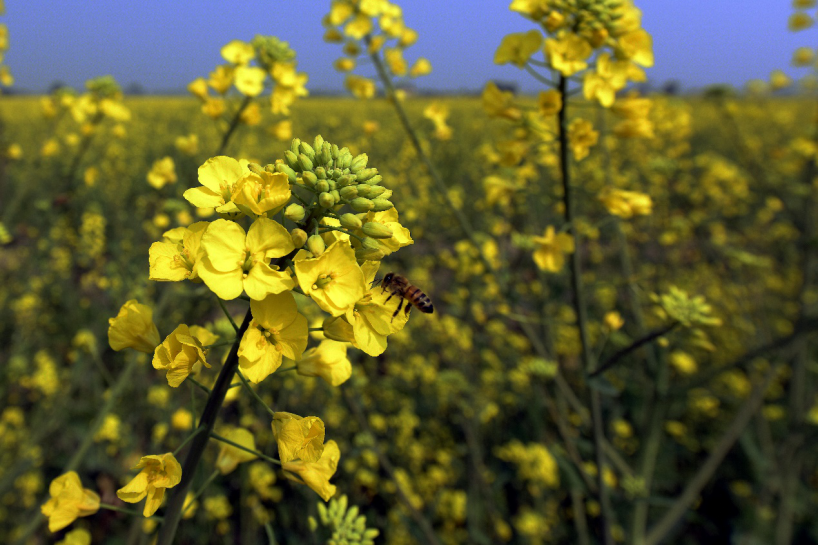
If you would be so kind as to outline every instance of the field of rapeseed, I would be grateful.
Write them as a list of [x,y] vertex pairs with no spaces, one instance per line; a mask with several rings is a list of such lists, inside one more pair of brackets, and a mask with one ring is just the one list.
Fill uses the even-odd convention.
[[[325,17],[326,41],[339,44],[335,67],[352,96],[312,99],[295,50],[274,36],[239,37],[214,53],[218,66],[189,84],[190,97],[130,97],[106,75],[41,97],[0,96],[0,541],[15,543],[505,543],[816,542],[818,414],[818,107],[809,75],[790,97],[770,92],[796,84],[779,72],[740,96],[720,87],[695,98],[637,94],[632,88],[653,63],[652,40],[631,0],[513,0],[521,31],[505,37],[490,62],[515,65],[543,87],[535,97],[517,96],[488,81],[480,97],[414,97],[399,84],[434,69],[410,47],[421,39],[396,5],[383,0],[333,0]],[[796,0],[789,27],[809,34],[816,2]],[[813,49],[796,50],[792,64],[808,67],[815,62]],[[11,86],[14,67],[0,66],[0,84]],[[0,48],[15,47],[2,26]],[[392,271],[421,292],[393,281]]]

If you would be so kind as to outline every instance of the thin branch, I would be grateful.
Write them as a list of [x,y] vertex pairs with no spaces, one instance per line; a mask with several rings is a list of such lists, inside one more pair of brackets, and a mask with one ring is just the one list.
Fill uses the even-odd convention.
[[629,354],[646,344],[668,333],[681,324],[678,322],[673,322],[667,326],[649,333],[644,337],[635,341],[626,347],[618,351],[610,357],[598,368],[588,375],[594,377],[608,370],[614,366],[622,359]]
[[266,455],[256,450],[247,447],[212,432],[209,434],[210,438],[232,446],[238,449],[255,455],[260,458],[269,462],[280,466],[282,465],[281,461]]

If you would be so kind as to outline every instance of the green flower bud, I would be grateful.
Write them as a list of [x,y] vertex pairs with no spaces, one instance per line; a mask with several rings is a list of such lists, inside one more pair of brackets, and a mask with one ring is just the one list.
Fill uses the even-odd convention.
[[298,156],[291,151],[288,150],[284,152],[285,159],[290,167],[300,172],[301,168],[298,161]]
[[375,196],[371,194],[370,188],[368,185],[364,184],[360,184],[356,186],[356,188],[359,196],[368,198],[373,197]]
[[375,185],[380,183],[383,181],[383,177],[379,174],[370,178],[365,182],[370,185]]
[[357,187],[353,186],[346,186],[338,190],[341,198],[348,201],[354,199],[358,196]]
[[327,172],[325,168],[320,166],[315,168],[314,172],[319,179],[327,179]]
[[387,189],[381,186],[368,186],[370,195],[372,197],[376,197],[381,196],[385,191],[386,193]]
[[378,261],[382,259],[385,255],[382,250],[378,249],[357,248],[355,251],[356,260],[361,261]]
[[294,170],[283,163],[279,163],[275,165],[276,172],[287,174],[288,178],[290,184],[297,184],[297,175]]
[[373,205],[373,209],[375,212],[379,212],[383,211],[388,210],[394,207],[392,202],[384,198],[377,198],[372,201]]
[[316,234],[309,237],[306,244],[308,250],[316,257],[322,255],[326,248],[323,238],[319,235]]
[[371,529],[366,529],[363,534],[363,539],[366,541],[371,541],[378,537],[379,535],[379,531],[378,529],[370,528]]
[[307,156],[311,161],[315,156],[315,151],[312,146],[305,142],[302,142],[299,147],[300,152]]
[[318,181],[317,176],[313,172],[309,171],[302,172],[302,179],[304,183],[311,187],[314,187]]
[[325,180],[317,180],[317,178],[314,187],[316,191],[321,192],[326,192],[330,190],[329,185],[327,181]]
[[305,217],[306,213],[304,207],[298,204],[294,203],[287,206],[283,215],[288,219],[294,222],[300,222]]
[[338,187],[337,182],[333,180],[329,179],[331,180],[327,180],[328,185],[330,190],[336,190]]
[[247,166],[249,170],[253,173],[260,175],[264,172],[264,168],[259,164],[250,162]]
[[311,160],[308,156],[303,153],[298,155],[298,162],[300,166],[303,171],[311,171],[313,168],[313,164]]
[[349,168],[350,164],[351,164],[352,158],[351,154],[347,148],[343,148],[339,154],[339,156],[336,161],[337,168],[344,169]]
[[379,243],[374,239],[370,237],[363,237],[362,247],[365,249],[372,250],[379,250],[381,247]]
[[362,227],[362,223],[360,219],[355,215],[350,213],[346,213],[340,216],[340,220],[341,226],[347,229],[352,230],[359,229]]
[[379,173],[377,170],[378,169],[370,168],[368,169],[363,169],[356,173],[358,182],[365,182]]
[[352,180],[351,176],[347,174],[340,176],[337,180],[337,182],[340,187],[344,187],[349,185],[350,183],[351,185]]
[[341,200],[340,194],[338,190],[332,189],[329,193],[332,195],[336,204],[340,202]]
[[294,138],[291,143],[291,146],[290,151],[296,156],[299,152],[299,147],[301,143],[301,140],[297,138]]
[[322,150],[324,142],[324,141],[323,137],[319,134],[314,139],[313,146],[314,150],[318,151]]
[[[264,170],[269,173],[273,173],[277,172],[276,169],[276,164],[268,164],[264,166]],[[279,161],[281,160],[276,160]]]
[[337,168],[333,168],[331,175],[331,178],[335,180],[339,180],[344,174],[342,170]]
[[340,150],[336,144],[332,144],[331,147],[331,156],[334,160],[338,160]]
[[382,199],[391,199],[394,190],[386,189],[382,194],[378,196]]
[[358,197],[350,201],[351,208],[357,212],[367,212],[375,207],[375,204],[370,200],[362,197]]
[[351,162],[349,166],[351,172],[356,173],[360,171],[366,167],[368,161],[368,157],[366,153],[362,153],[355,157]]
[[370,237],[378,239],[384,239],[391,238],[393,234],[392,230],[386,226],[380,223],[376,222],[368,222],[363,225],[363,233]]
[[332,208],[335,204],[335,199],[331,193],[327,192],[324,192],[319,195],[318,203],[325,208]]
[[308,238],[308,234],[304,230],[299,228],[294,228],[290,233],[293,244],[295,248],[299,248],[303,247],[306,242]]
[[317,529],[318,527],[318,523],[315,519],[314,517],[310,516],[308,518],[308,526],[310,530],[314,533]]

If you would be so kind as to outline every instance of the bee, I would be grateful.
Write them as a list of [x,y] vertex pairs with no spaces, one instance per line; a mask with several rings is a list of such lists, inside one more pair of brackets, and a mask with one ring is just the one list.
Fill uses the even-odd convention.
[[[405,314],[408,314],[413,304],[418,310],[424,313],[433,313],[433,305],[430,298],[418,288],[410,283],[406,277],[390,272],[383,279],[380,285],[383,289],[382,293],[388,290],[391,292],[390,296],[386,299],[387,303],[392,297],[396,295],[400,297],[400,301],[396,310],[392,316],[393,321],[403,306]],[[403,305],[406,300],[405,308]]]

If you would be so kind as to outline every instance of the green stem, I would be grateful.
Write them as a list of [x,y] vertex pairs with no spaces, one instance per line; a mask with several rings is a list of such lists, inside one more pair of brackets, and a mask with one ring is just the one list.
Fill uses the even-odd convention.
[[209,395],[211,394],[211,389],[201,383],[192,377],[188,375],[188,381],[189,381],[194,385]]
[[[142,513],[135,510],[132,510],[104,503],[99,503],[99,507],[103,509],[114,511],[138,517],[143,517]],[[164,521],[162,517],[153,515],[155,516],[149,516],[148,519],[152,519],[160,521]]]
[[233,344],[238,340],[235,339],[231,340],[227,340],[209,345],[203,347],[206,349],[211,349],[226,346],[228,346]]
[[256,450],[247,447],[219,435],[211,432],[209,437],[220,442],[225,443],[243,451],[253,454],[260,458],[269,462],[280,466],[282,465],[281,461],[266,455]]
[[[240,329],[238,325],[235,322],[232,316],[227,309],[223,301],[217,295],[217,300],[223,312],[236,332],[238,333]],[[236,339],[240,339],[240,334]]]
[[[595,367],[588,334],[585,297],[581,279],[582,275],[580,253],[580,240],[576,229],[575,214],[570,175],[567,108],[567,79],[561,75],[559,81],[559,90],[562,100],[562,106],[558,114],[561,174],[563,189],[563,201],[565,212],[565,220],[574,241],[574,249],[570,263],[570,272],[573,295],[573,305],[578,321],[584,370],[586,374],[591,374]],[[589,390],[591,406],[591,417],[593,433],[593,446],[597,468],[597,483],[601,511],[600,516],[603,532],[603,540],[605,544],[611,544],[612,540],[610,532],[611,516],[612,511],[608,489],[604,480],[605,458],[603,444],[605,439],[602,418],[601,398],[599,392],[593,388]]]
[[239,377],[243,386],[267,411],[272,417],[275,413],[260,397],[252,388],[248,382],[239,369],[237,369],[236,373]]
[[239,124],[241,114],[249,105],[252,101],[252,97],[249,96],[245,97],[237,111],[235,113],[228,128],[223,137],[219,148],[215,155],[223,155],[226,149],[230,139],[237,128]]
[[199,427],[192,432],[173,452],[175,458],[181,450],[193,439],[200,433],[203,431],[203,428]]
[[288,372],[292,371],[297,370],[297,366],[293,366],[286,368],[277,370],[277,374],[278,372],[279,374]]
[[348,235],[357,239],[363,243],[365,239],[345,229],[331,226],[319,225],[318,228],[322,228],[316,232],[320,234],[326,233],[332,231],[337,231]]
[[196,492],[190,502],[186,503],[183,510],[183,515],[187,513],[195,503],[201,496],[207,488],[220,474],[220,470],[215,470],[208,478],[202,486]]

